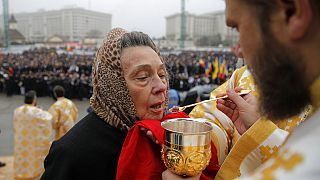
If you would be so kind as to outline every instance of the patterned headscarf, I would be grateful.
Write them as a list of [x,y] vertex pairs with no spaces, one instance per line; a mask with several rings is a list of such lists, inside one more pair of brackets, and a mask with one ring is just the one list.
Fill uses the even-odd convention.
[[[139,120],[137,116],[137,112],[135,108],[126,83],[121,66],[120,58],[121,50],[121,37],[127,32],[120,28],[112,29],[103,42],[103,45],[97,50],[96,57],[93,62],[92,69],[93,94],[90,100],[90,104],[96,114],[105,121],[109,124],[121,130],[126,132]],[[160,55],[158,49],[155,47],[155,51]]]

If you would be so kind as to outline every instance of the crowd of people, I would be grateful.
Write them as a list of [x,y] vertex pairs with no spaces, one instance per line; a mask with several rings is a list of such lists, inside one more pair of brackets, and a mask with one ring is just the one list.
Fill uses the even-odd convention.
[[30,90],[36,90],[38,97],[47,96],[53,96],[52,91],[53,87],[57,85],[63,86],[66,90],[66,97],[70,98],[89,99],[92,87],[91,84],[91,65],[93,56],[85,55],[78,55],[58,54],[55,49],[50,49],[43,48],[39,49],[36,49],[25,51],[21,54],[3,54],[0,63],[0,92],[5,92],[9,96],[15,94],[22,94],[22,95]]
[[236,62],[237,58],[233,53],[227,53],[207,51],[186,51],[179,54],[171,54],[167,56],[168,62],[167,60],[168,68],[170,73],[170,87],[179,91],[186,91],[198,85],[213,84],[223,84],[230,76],[234,70],[236,66]]
[[[62,53],[62,54],[57,53],[56,49],[39,48],[25,51],[21,54],[3,54],[0,60],[0,93],[5,92],[9,97],[10,95],[23,94],[30,90],[36,90],[38,97],[48,96],[52,96],[52,90],[54,86],[59,85],[63,86],[66,90],[66,97],[73,99],[88,99],[92,94],[91,72],[94,55],[79,55]],[[186,91],[198,85],[211,84],[221,84],[230,76],[235,67],[236,57],[230,53],[217,53],[206,51],[185,51],[178,54],[170,54],[165,57],[167,67],[170,73],[170,88],[180,91]],[[223,76],[212,77],[216,67],[219,72],[224,59],[226,63],[225,67],[226,71]],[[216,60],[219,62],[217,67],[213,66]]]

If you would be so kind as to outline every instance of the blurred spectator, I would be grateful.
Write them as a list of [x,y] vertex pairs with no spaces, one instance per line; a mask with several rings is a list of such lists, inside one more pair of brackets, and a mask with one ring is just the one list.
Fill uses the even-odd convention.
[[53,128],[55,131],[55,140],[58,140],[72,128],[78,118],[78,110],[75,104],[70,100],[64,97],[65,93],[65,91],[63,87],[58,85],[54,87],[53,91],[54,97],[58,100],[47,110],[51,113],[52,117],[52,124]]
[[169,92],[169,100],[168,109],[170,109],[174,106],[178,106],[180,103],[180,97],[178,92],[174,89],[170,89]]

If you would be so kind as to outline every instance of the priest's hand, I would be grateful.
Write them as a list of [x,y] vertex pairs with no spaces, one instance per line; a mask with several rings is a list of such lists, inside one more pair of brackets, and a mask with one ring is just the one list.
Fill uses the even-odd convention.
[[251,94],[248,94],[242,97],[237,94],[236,92],[238,92],[242,89],[238,87],[236,88],[227,90],[228,99],[226,100],[221,99],[217,101],[217,108],[225,114],[231,119],[238,131],[241,135],[245,132],[260,118],[260,114],[258,112],[258,101],[256,97]]
[[162,173],[162,180],[199,180],[200,178],[201,173],[197,175],[190,177],[182,177],[177,175],[173,173],[169,170],[168,169]]
[[153,134],[151,130],[150,132],[150,130],[143,127],[141,127],[140,130],[144,132],[147,136],[147,137],[153,141],[154,143],[159,144],[159,142]]

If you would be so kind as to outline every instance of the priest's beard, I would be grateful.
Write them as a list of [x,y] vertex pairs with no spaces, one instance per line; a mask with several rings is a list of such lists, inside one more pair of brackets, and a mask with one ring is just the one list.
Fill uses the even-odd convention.
[[267,32],[268,35],[264,36],[263,43],[258,50],[257,53],[252,62],[250,68],[256,83],[260,92],[259,103],[260,101],[260,110],[263,115],[272,120],[275,121],[290,117],[299,113],[310,103],[310,96],[309,89],[305,82],[305,71],[306,71],[304,62],[300,56],[296,54],[288,48],[280,44],[271,34]]

